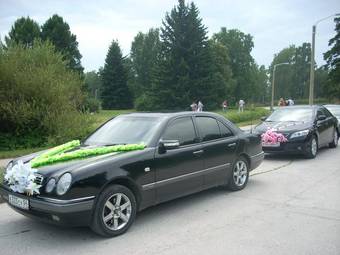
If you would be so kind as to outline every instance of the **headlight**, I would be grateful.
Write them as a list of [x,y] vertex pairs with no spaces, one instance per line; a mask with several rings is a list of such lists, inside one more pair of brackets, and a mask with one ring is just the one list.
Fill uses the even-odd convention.
[[52,179],[50,179],[46,185],[45,190],[47,193],[48,193],[52,192],[55,187],[56,183],[56,181],[53,177]]
[[58,195],[62,195],[66,193],[70,186],[71,185],[72,177],[70,173],[65,173],[65,174],[61,176],[57,184],[57,188],[56,190]]
[[308,135],[309,131],[307,128],[306,130],[298,131],[293,133],[290,137],[291,138],[301,137],[306,136]]

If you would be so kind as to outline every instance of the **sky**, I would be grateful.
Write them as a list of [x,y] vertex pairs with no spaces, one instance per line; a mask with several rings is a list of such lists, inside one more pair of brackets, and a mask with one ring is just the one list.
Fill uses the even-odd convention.
[[[53,14],[59,14],[70,26],[71,32],[76,35],[82,57],[82,63],[86,71],[96,70],[104,64],[107,51],[112,40],[118,40],[124,55],[129,54],[131,43],[138,32],[146,32],[153,27],[160,27],[166,12],[170,12],[178,0],[122,0],[118,1],[110,0],[83,1],[79,0],[46,0],[42,1],[34,0],[0,0],[0,36],[2,40],[8,33],[15,20],[23,16],[29,16],[35,20],[41,25]],[[209,32],[209,36],[219,31],[222,26],[228,29],[238,29],[253,36],[254,46],[252,54],[257,64],[266,66],[270,65],[274,55],[284,48],[293,44],[298,46],[305,42],[311,42],[313,24],[320,19],[336,13],[340,13],[340,0],[237,0],[194,0],[200,11],[200,15]],[[315,60],[318,65],[324,65],[323,54],[329,49],[328,42],[335,34],[334,30],[335,26],[332,18],[317,24]]]

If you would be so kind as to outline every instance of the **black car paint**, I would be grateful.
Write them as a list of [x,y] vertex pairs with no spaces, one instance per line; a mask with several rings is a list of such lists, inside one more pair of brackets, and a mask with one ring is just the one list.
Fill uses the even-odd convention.
[[[163,117],[163,121],[147,148],[143,150],[114,154],[110,154],[79,160],[74,160],[43,167],[38,170],[44,177],[40,196],[30,197],[24,196],[29,199],[33,210],[27,211],[16,208],[14,209],[28,216],[51,219],[50,215],[56,215],[61,218],[57,223],[71,225],[89,225],[91,220],[92,210],[100,193],[110,184],[117,183],[127,186],[135,194],[140,210],[174,198],[186,195],[212,187],[227,183],[230,176],[233,163],[238,156],[244,156],[249,162],[250,171],[256,168],[263,161],[263,153],[259,136],[245,133],[220,115],[209,113],[199,113],[185,112],[168,114],[143,113],[145,116],[154,115]],[[201,142],[197,131],[198,139],[196,144],[181,147],[173,150],[169,150],[165,153],[160,152],[158,146],[161,136],[168,124],[174,119],[185,116],[193,118],[199,116],[205,116],[215,118],[230,128],[234,136],[227,138],[221,138],[213,141]],[[44,186],[50,178],[60,178],[65,172],[70,172],[73,177],[70,189],[64,195],[59,196],[54,192],[48,194],[44,191]],[[40,153],[38,153],[15,159],[13,163],[19,160],[27,162]],[[0,186],[0,191],[5,198],[11,191],[5,186]],[[69,208],[80,207],[79,214],[83,217],[77,217],[77,213]],[[50,205],[51,210],[44,210],[44,205]],[[143,114],[134,113],[142,117]],[[201,151],[204,153],[195,153]],[[150,171],[146,171],[149,167]]]
[[[318,147],[320,148],[326,146],[332,141],[334,128],[335,130],[337,126],[337,120],[324,106],[314,105],[310,106],[313,110],[313,116],[311,121],[307,122],[269,122],[265,120],[261,123],[255,127],[254,132],[258,134],[262,134],[269,128],[273,128],[277,130],[277,132],[284,134],[288,141],[289,142],[283,143],[278,147],[263,147],[263,152],[274,153],[303,153],[308,143],[313,136],[316,136],[318,141]],[[307,136],[299,137],[291,139],[290,140],[290,136],[295,132],[309,129],[310,131]],[[318,114],[317,114],[320,109],[327,111],[331,115],[323,120],[318,120]],[[308,107],[308,106],[286,106],[292,108]]]

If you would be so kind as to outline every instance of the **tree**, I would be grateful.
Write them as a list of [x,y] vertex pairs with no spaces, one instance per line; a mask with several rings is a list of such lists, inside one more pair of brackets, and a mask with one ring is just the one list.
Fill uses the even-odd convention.
[[273,68],[275,64],[284,63],[288,63],[288,65],[282,65],[276,69],[275,78],[275,91],[276,99],[283,97],[283,98],[292,97],[296,99],[303,99],[308,97],[309,89],[309,80],[311,47],[310,43],[303,43],[302,45],[297,47],[294,45],[292,45],[287,48],[285,48],[275,55],[272,63],[269,69],[270,73],[270,80],[272,81]]
[[110,46],[105,60],[105,64],[102,73],[102,90],[101,95],[102,101],[102,105],[104,109],[126,109],[132,107],[132,97],[129,89],[127,85],[127,73],[124,67],[122,54],[121,50],[117,41],[113,41]]
[[20,43],[24,45],[26,47],[32,47],[34,39],[40,38],[40,28],[39,24],[29,17],[22,17],[18,19],[17,19],[12,27],[8,35],[9,36],[5,36],[5,41],[7,46],[8,46],[12,43],[16,43],[16,44]]
[[227,30],[225,27],[222,27],[220,32],[214,34],[212,38],[215,41],[220,43],[224,45],[228,50],[233,77],[236,82],[234,90],[232,94],[238,99],[242,98],[247,100],[251,98],[254,92],[253,65],[256,63],[251,55],[251,51],[254,46],[253,39],[250,34],[246,34],[236,29]]
[[102,83],[101,77],[100,76],[100,72],[92,71],[85,73],[85,78],[84,83],[85,89],[90,96],[96,98],[96,99],[99,98],[99,94],[101,89]]
[[329,40],[329,44],[328,45],[332,47],[330,50],[325,53],[324,54],[324,59],[325,59],[327,63],[326,67],[327,67],[329,72],[329,76],[327,84],[325,88],[325,91],[328,97],[333,97],[339,99],[340,99],[340,19],[339,17],[334,19],[335,24],[335,28],[336,34],[333,38]]
[[80,138],[90,131],[87,128],[89,125],[87,116],[81,114],[78,110],[82,107],[83,96],[81,89],[82,82],[79,76],[66,67],[61,54],[55,51],[54,46],[48,42],[43,42],[36,40],[31,47],[26,47],[22,44],[10,44],[6,50],[0,52],[0,146],[3,149],[12,149],[18,147],[27,147],[41,146],[47,141],[52,144],[64,142],[70,139]]
[[132,42],[130,54],[130,63],[126,63],[131,67],[131,72],[129,80],[130,88],[131,88],[135,98],[137,98],[144,94],[151,86],[152,80],[152,76],[157,63],[157,56],[160,50],[160,46],[159,29],[150,29],[146,34],[139,32],[135,37],[133,42]]
[[55,47],[57,51],[61,52],[64,56],[64,60],[66,60],[68,64],[67,64],[69,68],[80,73],[84,72],[83,71],[83,67],[81,65],[81,59],[82,57],[78,49],[78,43],[76,39],[76,35],[72,34],[69,26],[63,19],[63,18],[55,14],[44,23],[42,27],[41,36],[43,40],[48,40],[52,42]]
[[225,83],[222,82],[223,76],[213,72],[217,69],[213,64],[212,56],[207,37],[207,28],[202,24],[202,20],[199,16],[199,11],[193,2],[187,6],[183,0],[179,0],[178,5],[173,8],[170,13],[167,13],[162,23],[161,31],[160,35],[161,39],[161,49],[156,59],[156,67],[152,75],[152,85],[144,97],[143,103],[147,102],[149,108],[158,109],[187,109],[190,104],[193,100],[202,100],[205,105],[209,109],[216,108],[219,102],[224,95],[216,92],[221,90],[225,91]]

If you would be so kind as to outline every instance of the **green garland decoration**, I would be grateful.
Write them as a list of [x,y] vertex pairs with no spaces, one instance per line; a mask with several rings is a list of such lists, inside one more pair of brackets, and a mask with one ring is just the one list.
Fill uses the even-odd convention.
[[75,140],[70,142],[69,142],[51,149],[31,160],[31,167],[34,168],[48,165],[71,160],[76,159],[86,158],[88,157],[102,155],[117,152],[115,153],[137,150],[142,150],[147,146],[144,144],[135,144],[119,145],[103,147],[95,148],[86,148],[73,151],[67,152],[66,151],[74,149],[80,145],[80,140]]

